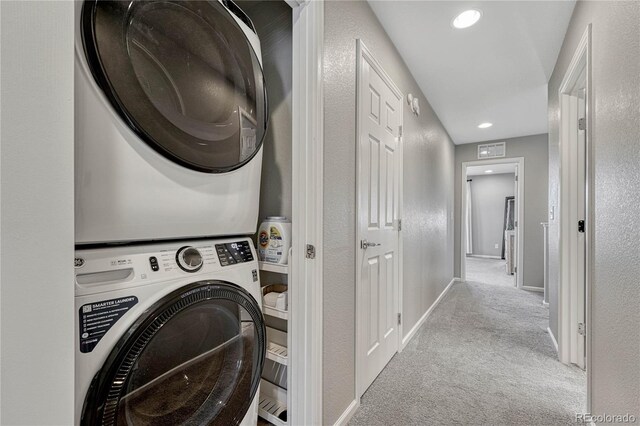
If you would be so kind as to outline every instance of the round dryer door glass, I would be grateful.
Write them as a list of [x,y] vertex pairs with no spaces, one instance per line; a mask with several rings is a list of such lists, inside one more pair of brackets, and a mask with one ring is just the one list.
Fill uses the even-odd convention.
[[90,1],[85,3],[82,12],[83,39],[87,61],[95,80],[114,109],[137,136],[171,160],[195,170],[212,173],[232,171],[248,162],[260,148],[267,126],[268,115],[264,79],[259,59],[245,31],[226,8],[219,1]]
[[131,327],[109,356],[104,366],[93,382],[86,399],[81,423],[87,425],[176,425],[180,424],[209,425],[215,424],[236,425],[240,423],[250,407],[259,383],[265,356],[265,328],[259,307],[251,295],[239,287],[231,284],[207,281],[186,286],[161,300]]

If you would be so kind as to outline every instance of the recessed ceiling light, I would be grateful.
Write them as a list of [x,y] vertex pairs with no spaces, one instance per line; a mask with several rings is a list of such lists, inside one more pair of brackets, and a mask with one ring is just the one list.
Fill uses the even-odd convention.
[[478,125],[478,129],[479,128],[483,129],[491,127],[494,124],[487,122],[483,123],[482,123]]
[[491,173],[494,171],[492,170],[485,170],[485,173]]
[[478,22],[482,15],[482,14],[479,10],[471,9],[463,12],[456,16],[452,22],[453,27],[460,29],[468,28]]

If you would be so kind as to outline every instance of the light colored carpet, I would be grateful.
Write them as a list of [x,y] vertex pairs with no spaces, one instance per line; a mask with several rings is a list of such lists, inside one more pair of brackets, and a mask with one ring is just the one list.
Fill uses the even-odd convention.
[[497,285],[501,285],[509,287],[515,287],[515,275],[508,275],[506,272],[506,260],[484,258],[466,257],[466,273],[467,281],[471,281],[488,284]]
[[575,413],[584,411],[586,400],[586,376],[582,370],[561,364],[557,359],[554,347],[546,330],[548,323],[548,310],[541,303],[542,294],[519,290],[498,280],[498,282],[478,282],[456,283],[438,306],[403,352],[396,355],[363,396],[361,407],[351,420],[350,425],[448,425],[452,424],[475,425],[548,425],[575,424]]

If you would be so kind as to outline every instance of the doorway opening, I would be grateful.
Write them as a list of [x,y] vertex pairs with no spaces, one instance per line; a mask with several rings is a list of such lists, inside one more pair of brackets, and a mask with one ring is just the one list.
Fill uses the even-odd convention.
[[524,159],[520,157],[466,162],[462,164],[461,271],[461,280],[522,288],[522,272],[524,237],[522,230],[524,221]]

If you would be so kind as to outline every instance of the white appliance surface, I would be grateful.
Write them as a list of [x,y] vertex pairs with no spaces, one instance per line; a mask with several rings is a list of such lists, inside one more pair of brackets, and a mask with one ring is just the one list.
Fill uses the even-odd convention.
[[[257,257],[253,243],[249,238],[232,238],[230,239],[200,240],[83,250],[76,251],[75,312],[75,403],[76,423],[79,423],[88,390],[95,376],[102,368],[115,346],[136,321],[147,314],[149,309],[157,302],[174,291],[200,281],[214,280],[235,284],[248,292],[262,309]],[[90,352],[82,352],[80,348],[82,340],[81,331],[82,311],[87,305],[107,302],[115,299],[128,300],[137,297],[137,303],[128,309],[102,336]],[[178,251],[186,247],[194,247],[202,256],[202,267],[196,272],[185,272],[176,261]],[[226,255],[219,255],[223,244],[246,243],[250,248],[251,260],[236,263],[224,261]],[[256,425],[257,417],[259,388],[241,425]],[[150,260],[153,256],[158,261],[155,270]]]
[[[243,235],[255,233],[257,227],[262,155],[262,147],[250,161],[238,169],[224,173],[207,173],[189,169],[170,160],[157,152],[137,136],[119,116],[94,80],[85,56],[81,32],[81,14],[82,2],[76,2],[75,95],[75,234],[76,244],[86,244]],[[241,28],[262,64],[259,39],[240,19],[231,14]]]

